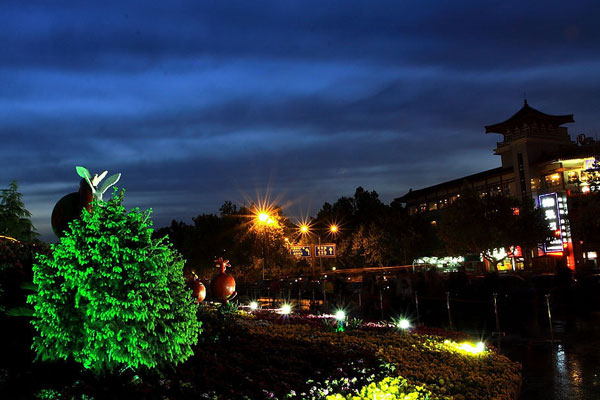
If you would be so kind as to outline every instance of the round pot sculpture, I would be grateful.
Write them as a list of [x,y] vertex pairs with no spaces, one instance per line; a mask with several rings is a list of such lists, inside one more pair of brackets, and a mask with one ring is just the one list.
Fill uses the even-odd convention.
[[238,294],[235,290],[235,279],[230,274],[226,273],[226,268],[230,266],[229,261],[220,257],[219,259],[215,260],[216,267],[220,268],[220,272],[213,276],[211,280],[210,287],[211,296],[219,300],[224,304],[227,304],[229,300],[232,300]]
[[200,280],[196,279],[191,284],[193,292],[193,296],[197,299],[196,302],[199,303],[201,302],[205,299],[206,295],[206,287]]
[[77,218],[81,215],[81,211],[84,207],[91,213],[91,205],[93,198],[91,189],[85,179],[80,179],[79,188],[78,192],[70,193],[64,196],[56,203],[51,216],[51,223],[53,230],[57,237],[62,237],[64,230],[68,229],[68,224]]
[[85,179],[81,179],[79,185],[79,191],[78,189],[79,197],[79,204],[81,209],[86,208],[91,214],[92,208],[93,194],[92,189],[86,181]]

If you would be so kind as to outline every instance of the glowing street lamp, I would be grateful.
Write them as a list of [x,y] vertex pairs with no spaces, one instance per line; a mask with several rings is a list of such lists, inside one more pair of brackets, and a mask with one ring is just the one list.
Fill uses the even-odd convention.
[[265,279],[265,268],[267,260],[266,254],[265,233],[265,229],[277,225],[277,220],[275,216],[270,215],[271,208],[264,206],[266,207],[257,208],[254,210],[255,218],[254,224],[254,228],[263,235],[263,261],[262,276],[263,282]]
[[[319,229],[313,228],[309,222],[302,221],[298,227],[299,232],[301,236],[310,235],[311,233],[315,233],[318,239],[318,244],[320,248],[321,245],[321,236],[319,232],[325,230],[325,228]],[[336,235],[339,233],[339,229],[338,225],[334,223],[330,225],[327,229],[327,233],[331,235]],[[316,263],[315,254],[313,254],[312,265],[312,273],[314,276],[315,270],[315,265]],[[320,269],[321,270],[323,269],[322,262],[322,257],[319,257]]]

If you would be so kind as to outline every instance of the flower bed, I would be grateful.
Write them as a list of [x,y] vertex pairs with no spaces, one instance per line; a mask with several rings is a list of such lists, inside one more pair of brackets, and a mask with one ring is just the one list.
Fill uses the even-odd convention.
[[520,383],[520,365],[490,350],[474,354],[460,347],[456,342],[437,336],[398,331],[393,329],[383,330],[350,330],[342,333],[317,330],[307,325],[259,324],[249,321],[244,322],[250,334],[279,339],[292,342],[297,341],[323,345],[331,345],[343,351],[351,351],[360,349],[394,366],[396,375],[407,379],[410,384],[422,385],[431,392],[431,399],[510,399],[514,397]]
[[33,393],[39,393],[41,389],[62,393],[62,398],[139,398],[252,400],[265,399],[311,400],[436,399],[501,399],[515,399],[520,381],[519,365],[489,349],[475,355],[475,349],[460,344],[463,337],[455,332],[421,328],[415,331],[402,331],[387,323],[369,322],[343,332],[331,331],[323,321],[335,322],[332,316],[281,315],[264,311],[253,313],[239,311],[223,314],[203,305],[199,310],[204,330],[191,358],[174,370],[157,375],[149,371],[130,371],[112,381],[99,381],[89,375],[72,375],[72,384],[53,385],[42,377]]

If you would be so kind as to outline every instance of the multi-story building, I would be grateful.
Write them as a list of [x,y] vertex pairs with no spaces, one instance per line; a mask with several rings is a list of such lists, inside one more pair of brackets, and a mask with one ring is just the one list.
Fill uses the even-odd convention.
[[572,218],[569,214],[569,208],[577,208],[579,196],[595,196],[600,190],[600,165],[596,158],[600,149],[599,143],[580,134],[576,141],[572,141],[565,124],[574,122],[573,115],[548,115],[529,106],[526,99],[523,107],[508,120],[485,127],[485,133],[503,134],[503,140],[497,143],[495,154],[501,157],[500,167],[410,192],[397,199],[405,204],[411,214],[429,212],[440,209],[453,202],[467,186],[483,195],[490,194],[501,194],[520,198],[531,197],[543,208],[550,227],[556,234],[556,239],[540,245],[536,261],[561,260],[572,269],[585,264],[596,263],[598,243],[585,243],[579,238],[573,238],[570,227]]

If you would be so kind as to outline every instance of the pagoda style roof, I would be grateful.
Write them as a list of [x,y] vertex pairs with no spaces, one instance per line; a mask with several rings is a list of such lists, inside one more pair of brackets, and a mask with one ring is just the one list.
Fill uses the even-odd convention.
[[539,111],[529,106],[525,98],[523,107],[511,117],[503,122],[491,125],[485,126],[486,133],[499,133],[504,134],[509,129],[524,123],[533,122],[533,121],[546,123],[555,126],[559,126],[566,123],[574,123],[573,114],[563,115],[550,115]]

